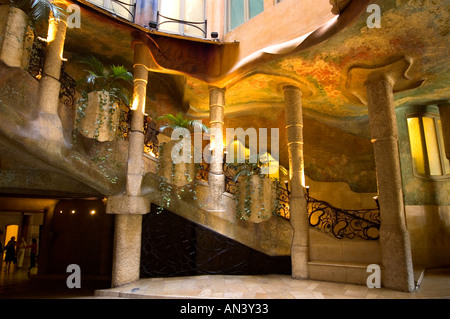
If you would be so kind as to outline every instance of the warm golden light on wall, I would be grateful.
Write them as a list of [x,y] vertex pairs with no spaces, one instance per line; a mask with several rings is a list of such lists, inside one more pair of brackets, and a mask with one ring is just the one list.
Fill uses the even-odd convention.
[[133,100],[132,107],[131,105],[131,110],[136,111],[138,109],[139,103],[139,98],[137,97],[136,96]]

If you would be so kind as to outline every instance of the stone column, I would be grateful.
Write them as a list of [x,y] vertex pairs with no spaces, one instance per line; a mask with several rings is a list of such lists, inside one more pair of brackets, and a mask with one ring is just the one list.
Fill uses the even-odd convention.
[[210,195],[208,201],[208,211],[222,211],[224,208],[222,197],[225,189],[225,179],[223,169],[223,138],[224,116],[225,94],[225,90],[215,87],[211,87],[209,91],[210,97],[210,116],[211,146],[213,146],[212,154],[213,154],[210,165],[209,182],[209,189]]
[[303,146],[303,122],[301,92],[299,88],[292,86],[285,86],[284,88],[286,123],[287,136],[288,140],[289,164],[289,175],[291,188],[290,209],[290,222],[293,229],[293,236],[291,249],[292,269],[292,277],[298,279],[307,279],[309,276],[308,266],[309,252],[309,224],[307,214],[307,204],[305,196],[305,182],[304,169]]
[[444,141],[446,158],[450,161],[450,103],[445,103],[447,104],[440,104],[438,105],[439,109],[442,128],[443,137]]
[[149,199],[141,196],[141,185],[144,174],[144,164],[143,160],[144,142],[144,117],[146,94],[146,90],[148,79],[148,71],[145,65],[145,56],[147,48],[141,44],[136,44],[134,47],[135,52],[134,77],[134,90],[133,97],[131,130],[129,134],[129,147],[126,186],[126,192],[124,195],[112,196],[108,198],[107,205],[107,213],[112,213],[116,214],[114,245],[114,256],[112,280],[112,286],[115,287],[138,280],[140,271],[140,261],[142,216],[150,211],[150,203]]
[[67,26],[65,21],[50,18],[49,22],[46,53],[42,76],[39,82],[39,98],[38,103],[40,111],[40,117],[35,127],[39,129],[39,134],[43,135],[50,140],[56,140],[63,141],[63,136],[62,125],[58,114],[58,110],[60,102],[59,98],[60,88],[60,81],[62,61],[62,57]]
[[144,151],[144,118],[146,95],[146,90],[148,79],[148,69],[143,65],[137,63],[134,67],[134,88],[132,112],[131,130],[129,134],[129,152],[128,159],[127,182],[127,194],[130,196],[140,196],[141,188],[141,184],[144,172],[143,149]]
[[112,287],[116,287],[139,280],[140,270],[140,254],[141,244],[142,222],[142,215],[123,214],[119,214],[115,216],[114,252],[112,276]]
[[414,278],[409,235],[406,225],[398,145],[398,133],[392,86],[384,77],[366,81],[366,87],[371,135],[374,149],[381,219],[380,238],[383,271],[383,287],[408,292],[414,291]]

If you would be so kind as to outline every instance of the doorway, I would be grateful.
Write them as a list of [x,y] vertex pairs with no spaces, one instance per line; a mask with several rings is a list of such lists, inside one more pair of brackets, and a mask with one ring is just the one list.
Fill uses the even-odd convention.
[[[6,232],[4,240],[3,246],[6,246],[9,241],[10,241],[13,236],[17,242],[19,227],[19,225],[9,225],[7,226],[6,227]],[[6,253],[6,252],[4,249],[3,254],[3,261]]]

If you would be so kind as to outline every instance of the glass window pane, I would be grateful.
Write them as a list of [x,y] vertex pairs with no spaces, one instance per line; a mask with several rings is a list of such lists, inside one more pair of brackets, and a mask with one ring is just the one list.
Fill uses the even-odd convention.
[[450,175],[450,162],[445,156],[445,147],[443,144],[444,139],[443,137],[443,133],[442,126],[440,118],[438,121],[437,119],[438,126],[438,130],[437,130],[440,137],[441,144],[438,146],[444,151],[443,154],[443,164],[445,171],[445,175]]
[[111,1],[112,8],[114,13],[118,16],[119,16],[131,21],[133,17],[132,14],[134,14],[134,0],[121,0],[121,3]]
[[442,171],[441,164],[439,148],[438,142],[436,134],[436,129],[434,119],[429,117],[422,117],[424,129],[428,158],[430,171],[430,175],[442,175]]
[[244,23],[245,19],[244,12],[244,0],[230,0],[229,12],[230,16],[230,23],[231,21],[230,29],[233,29],[240,25]]
[[423,147],[422,142],[420,130],[420,125],[419,118],[415,117],[415,118],[407,118],[411,150],[412,157],[413,161],[413,165],[416,172],[421,174],[425,174],[425,167]]
[[[165,1],[160,1],[161,5],[160,10],[160,14],[169,18],[176,19],[180,19],[180,0],[163,0]],[[174,22],[170,22],[167,18],[160,17],[160,25],[159,29],[163,31],[168,31],[178,33],[180,32],[180,27],[179,23]]]
[[249,2],[249,19],[253,18],[254,17],[260,13],[264,11],[264,0],[248,0]]
[[[184,20],[192,22],[205,22],[204,4],[204,0],[185,0],[185,13]],[[184,33],[186,34],[198,36],[204,36],[204,34],[201,30],[204,30],[205,26],[204,24],[194,24],[202,29],[200,30],[195,27],[187,25],[184,25]]]

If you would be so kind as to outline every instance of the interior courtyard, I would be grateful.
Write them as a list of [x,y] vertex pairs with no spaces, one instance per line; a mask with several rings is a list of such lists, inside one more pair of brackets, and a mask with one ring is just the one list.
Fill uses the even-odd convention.
[[450,2],[441,0],[193,0],[0,0],[0,240],[3,253],[0,276],[0,299],[46,298],[237,299],[446,299],[450,297],[450,49],[449,32]]

